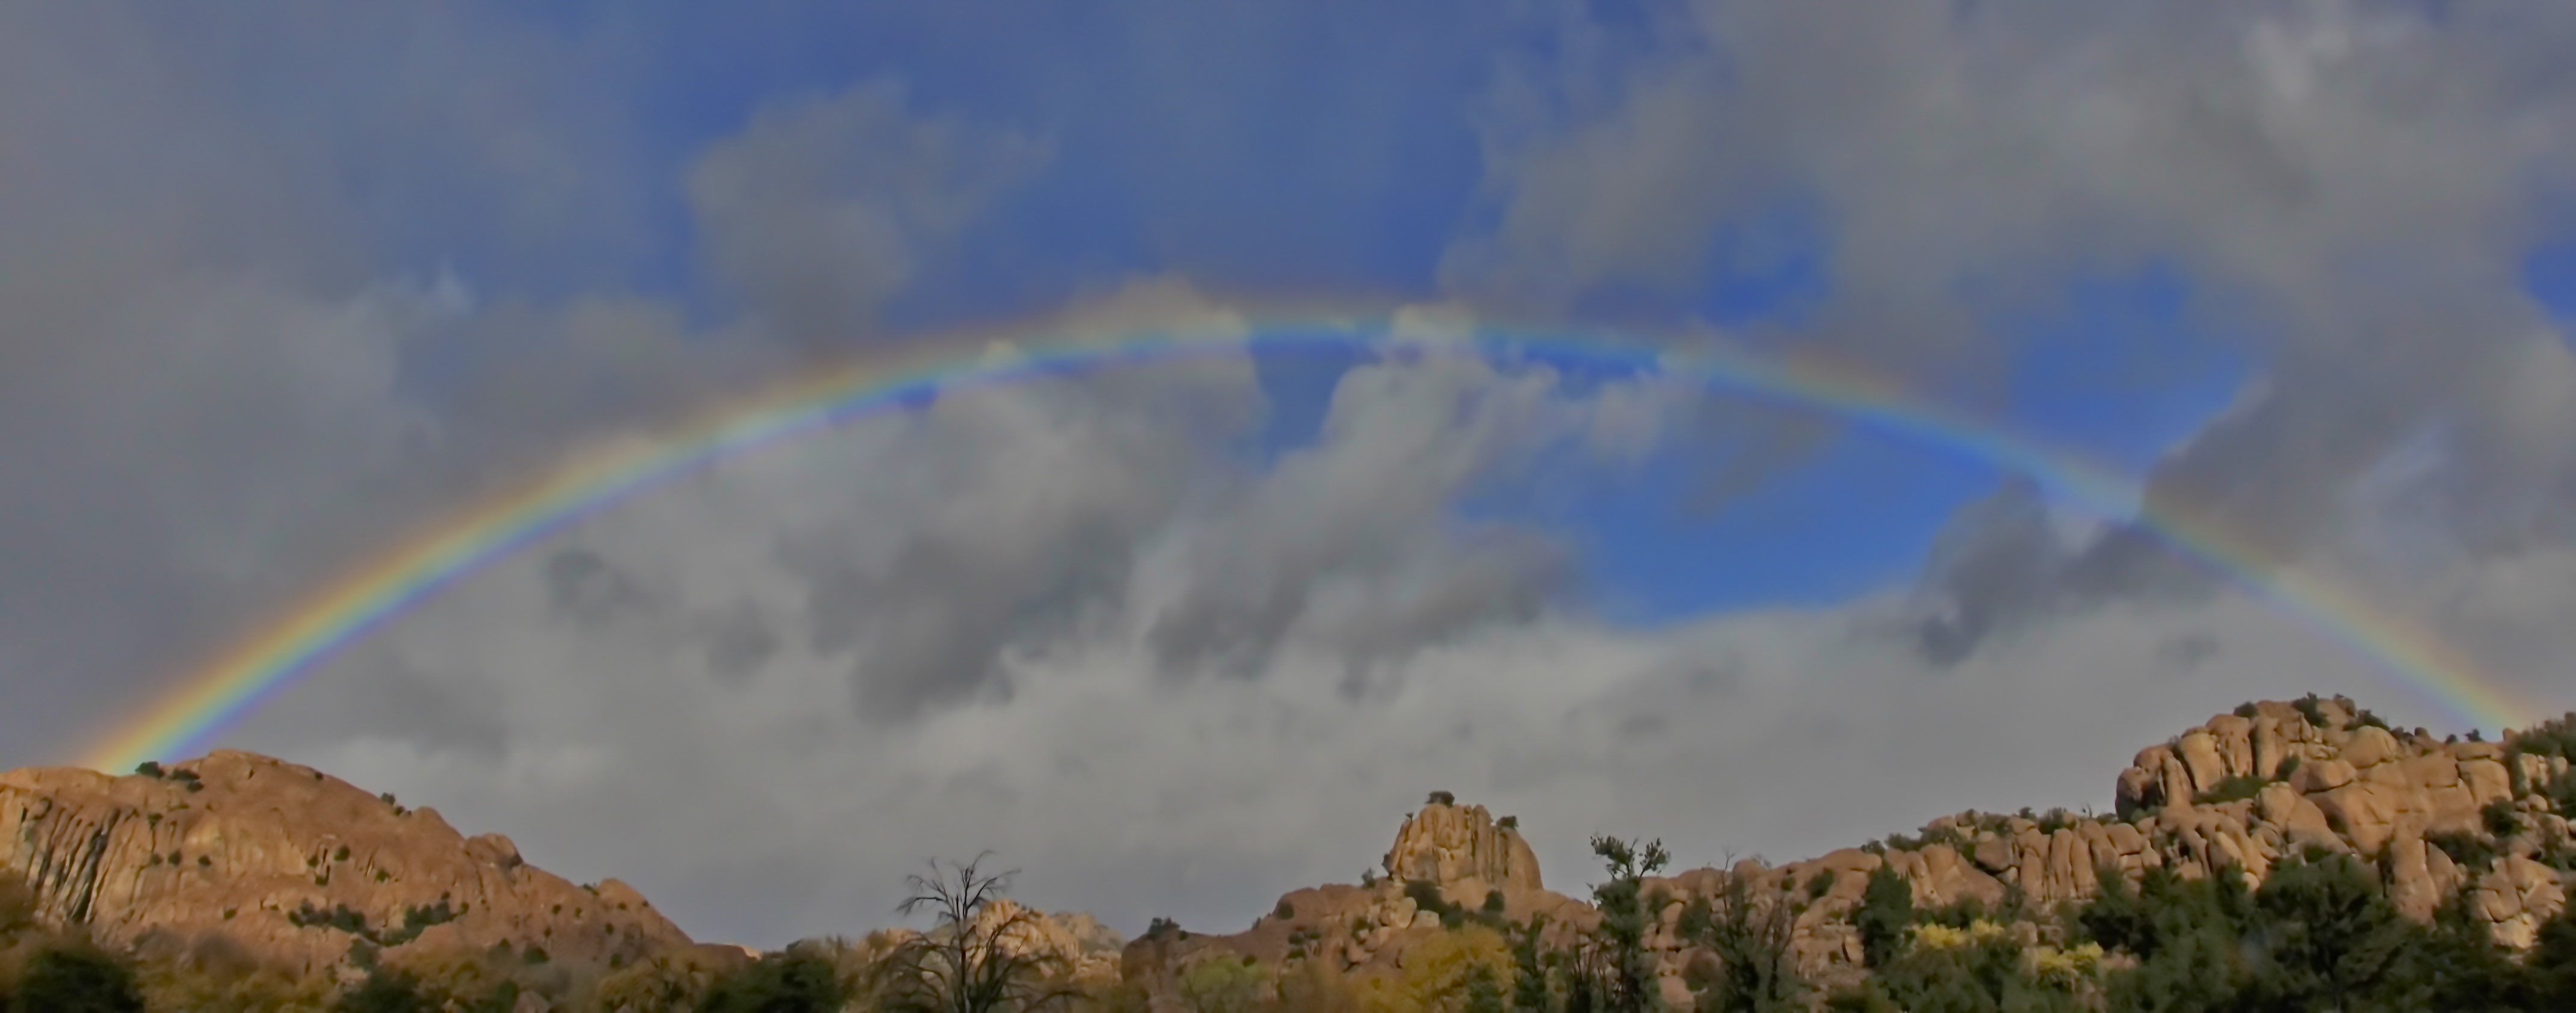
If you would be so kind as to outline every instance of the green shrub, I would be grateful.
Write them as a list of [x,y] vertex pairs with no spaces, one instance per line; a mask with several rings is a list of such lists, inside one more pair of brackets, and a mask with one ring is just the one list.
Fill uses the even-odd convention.
[[2321,708],[2321,698],[2314,693],[2310,693],[2293,702],[2293,706],[2309,724],[2321,729],[2326,728],[2327,723]]
[[2254,798],[2268,784],[2275,783],[2273,779],[2249,775],[2237,775],[2226,778],[2208,790],[2195,794],[2194,803],[2203,805],[2220,804]]
[[770,955],[715,984],[699,1007],[700,1013],[835,1013],[849,1000],[828,959],[816,955],[784,953]]
[[1821,898],[1831,891],[1836,879],[1836,872],[1832,869],[1823,869],[1808,880],[1805,888],[1807,896],[1811,899]]
[[2458,830],[2427,834],[2423,837],[2426,843],[2440,850],[2462,869],[2473,876],[2492,865],[2503,851],[2495,842],[2476,834]]
[[144,1007],[133,972],[122,962],[106,954],[84,947],[68,947],[44,950],[30,962],[20,984],[13,1009],[47,1013],[143,1013]]
[[135,774],[160,780],[168,775],[162,765],[156,761],[144,761],[135,768]]
[[1482,910],[1486,913],[1492,915],[1500,915],[1505,911],[1507,904],[1504,894],[1498,889],[1493,889],[1488,891],[1482,905]]
[[1883,864],[1870,873],[1858,908],[1852,917],[1863,947],[1865,963],[1872,968],[1882,967],[1893,958],[1915,918],[1910,884]]
[[434,1013],[441,1005],[425,992],[419,981],[407,972],[379,967],[372,970],[358,988],[343,995],[332,1007],[337,1013]]
[[1497,820],[1497,827],[1504,830],[1516,830],[1519,824],[1517,815],[1506,815]]
[[1426,805],[1433,805],[1450,806],[1455,804],[1455,795],[1448,791],[1434,791],[1428,794]]
[[2488,834],[2501,838],[2512,836],[2522,831],[2522,820],[2510,799],[2498,799],[2482,807],[2480,811],[2481,824]]
[[1283,896],[1275,906],[1272,914],[1275,919],[1285,921],[1293,919],[1296,914],[1293,904]]
[[2259,708],[2251,701],[2239,704],[2232,712],[2238,717],[2250,720],[2259,716]]
[[307,901],[302,904],[297,911],[288,913],[290,924],[299,927],[321,926],[356,935],[364,936],[368,934],[364,916],[359,912],[350,909],[344,904],[336,904],[328,911],[321,911]]

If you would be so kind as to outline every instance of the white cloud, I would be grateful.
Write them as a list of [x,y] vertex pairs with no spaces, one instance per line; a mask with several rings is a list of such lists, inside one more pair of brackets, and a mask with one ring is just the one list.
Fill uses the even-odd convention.
[[[1131,932],[1157,914],[1225,932],[1295,886],[1356,879],[1425,792],[1444,789],[1522,816],[1554,884],[1577,891],[1592,878],[1583,842],[1590,833],[1661,835],[1691,864],[1741,850],[1787,859],[1902,830],[1961,807],[2108,806],[2112,779],[2133,751],[2246,699],[2347,691],[2403,722],[2451,726],[2279,612],[2228,592],[2168,606],[2117,604],[2023,629],[1947,669],[1927,669],[1908,640],[1880,635],[1903,608],[1891,597],[1808,611],[1715,616],[1659,630],[1612,629],[1543,597],[1526,609],[1449,608],[1430,588],[1521,587],[1479,543],[1455,541],[1445,507],[1466,483],[1588,433],[1620,384],[1572,397],[1533,374],[1444,358],[1360,368],[1345,378],[1318,444],[1186,495],[1138,481],[1128,462],[1193,451],[1133,422],[1245,383],[1239,360],[1197,360],[1195,379],[1028,385],[959,397],[918,416],[877,416],[823,439],[740,460],[500,566],[385,633],[240,736],[440,808],[467,830],[510,832],[536,863],[579,878],[625,877],[700,935],[759,943],[886,924],[900,879],[922,859],[994,849],[1027,871],[1023,895],[1041,905],[1092,910]],[[904,677],[873,627],[835,644],[796,632],[812,590],[780,547],[821,543],[879,561],[946,544],[1005,591],[1052,557],[1100,555],[1116,578],[1088,587],[1061,622],[994,627],[988,691],[943,698],[905,723],[870,719],[860,681]],[[1203,678],[1212,661],[1174,667],[1152,632],[1176,602],[1259,592],[1271,580],[1302,604],[1232,678]],[[637,590],[625,607],[572,617],[557,609],[549,558],[577,545]],[[712,671],[701,617],[747,612],[772,625],[776,645],[745,673]],[[1153,503],[1117,532],[1062,524],[1112,486]],[[1366,692],[1350,692],[1355,629],[1428,615],[1372,660]],[[473,720],[440,737],[401,680],[430,683]],[[944,604],[993,591],[936,582],[888,587],[890,609],[916,594]]]

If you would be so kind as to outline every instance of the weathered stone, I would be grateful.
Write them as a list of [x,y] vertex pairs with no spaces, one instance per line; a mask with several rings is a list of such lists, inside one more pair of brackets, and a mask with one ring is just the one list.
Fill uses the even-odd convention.
[[2253,772],[2256,776],[2268,778],[2276,776],[2280,764],[2287,755],[2288,742],[2282,736],[2278,720],[2270,715],[2261,715],[2251,724],[2250,737],[2254,765]]
[[[2216,738],[2207,731],[2195,730],[2184,735],[2176,742],[2175,753],[2182,762],[2190,778],[2193,793],[2209,791],[2227,776],[2226,765],[2218,750]],[[2187,801],[2192,795],[2186,794],[2181,797]]]
[[106,943],[128,946],[148,933],[222,937],[262,962],[308,974],[343,966],[358,935],[322,924],[296,925],[300,911],[350,909],[380,938],[405,924],[407,913],[446,910],[450,919],[386,949],[390,958],[409,948],[541,946],[556,960],[602,963],[691,947],[691,941],[632,889],[614,881],[583,888],[524,863],[509,839],[493,833],[466,839],[430,809],[411,810],[313,769],[249,753],[218,751],[196,761],[171,764],[164,776],[111,776],[77,768],[27,769],[0,774],[0,867],[29,885],[41,917],[55,924],[84,923]]
[[2002,874],[2011,868],[2015,862],[2014,850],[2010,841],[1999,836],[1987,836],[1979,839],[1973,848],[1972,859],[1983,870],[1992,874]]
[[2288,783],[2303,794],[2313,795],[2341,788],[2355,781],[2355,768],[2341,759],[2327,759],[2302,763],[2290,776]]
[[2389,731],[2372,726],[2363,726],[2353,730],[2351,739],[2342,749],[2343,758],[2357,770],[2362,770],[2403,757],[2407,752]]
[[2389,790],[2378,784],[2364,782],[2351,784],[2312,797],[2331,827],[2335,827],[2362,854],[2375,853],[2388,838],[2393,821],[2400,811]]
[[1499,826],[1483,806],[1454,806],[1434,801],[1408,818],[1399,830],[1395,843],[1380,865],[1394,880],[1423,880],[1442,886],[1471,877],[1505,890],[1543,890],[1535,855],[1516,831]]
[[2510,776],[2503,764],[2494,759],[2476,758],[2460,760],[2457,765],[2459,781],[2468,788],[2475,803],[2480,806],[2510,798]]

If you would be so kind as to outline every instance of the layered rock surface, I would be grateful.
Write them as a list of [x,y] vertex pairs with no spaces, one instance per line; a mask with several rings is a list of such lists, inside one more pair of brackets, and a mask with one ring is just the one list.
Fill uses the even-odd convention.
[[43,921],[85,927],[109,945],[132,945],[153,938],[225,937],[264,961],[304,973],[348,965],[354,947],[393,954],[449,948],[543,950],[551,960],[629,960],[693,944],[634,890],[615,880],[582,887],[526,864],[508,838],[493,833],[467,838],[430,809],[411,809],[306,767],[248,753],[220,751],[156,775],[111,776],[83,769],[41,768],[0,773],[0,873],[26,885]]

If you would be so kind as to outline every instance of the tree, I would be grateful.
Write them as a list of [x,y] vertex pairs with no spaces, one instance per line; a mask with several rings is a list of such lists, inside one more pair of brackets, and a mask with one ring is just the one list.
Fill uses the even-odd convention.
[[1530,922],[1513,932],[1512,951],[1515,967],[1515,986],[1512,1006],[1519,1013],[1555,1013],[1555,996],[1550,988],[1539,939],[1546,923],[1545,915],[1535,915]]
[[1475,1003],[1475,982],[1481,973],[1495,990],[1494,1001],[1500,1003],[1500,984],[1513,968],[1509,945],[1500,934],[1481,925],[1470,925],[1458,930],[1446,932],[1405,951],[1402,962],[1403,983],[1415,1007],[1428,1013],[1462,1013]]
[[2255,908],[2265,916],[2265,930],[2257,940],[2256,994],[2284,1006],[2341,1010],[2376,990],[2395,966],[2411,929],[2354,858],[2335,856],[2323,862],[2289,862],[2275,869],[2255,895]]
[[1745,877],[1728,874],[1716,905],[1698,897],[1686,908],[1678,928],[1685,939],[1709,949],[1719,961],[1719,972],[1701,996],[1700,1008],[1717,1013],[1773,1013],[1806,1009],[1807,984],[1798,972],[1793,948],[1794,916],[1785,898],[1756,899]]
[[1495,972],[1490,966],[1480,963],[1471,966],[1465,992],[1464,1013],[1505,1013],[1505,1006]]
[[897,909],[903,915],[929,910],[938,922],[931,931],[904,940],[880,963],[877,983],[888,1013],[1028,1013],[1068,1003],[1081,993],[1058,983],[1069,969],[1060,955],[1029,945],[1040,917],[1034,910],[1000,903],[1016,870],[987,875],[979,868],[990,852],[943,870],[934,860],[930,874],[907,877],[911,894]]
[[1897,952],[1914,920],[1911,886],[1885,864],[1869,873],[1859,907],[1852,917],[1863,947],[1865,964],[1873,969],[1885,966]]
[[1658,839],[1639,846],[1614,837],[1603,836],[1592,839],[1593,850],[1604,862],[1611,878],[1593,888],[1594,900],[1602,918],[1594,933],[1594,960],[1587,969],[1592,979],[1587,1002],[1598,1002],[1603,1013],[1641,1013],[1661,1007],[1661,997],[1656,982],[1654,959],[1644,943],[1658,913],[1649,909],[1641,881],[1664,868],[1670,858]]

